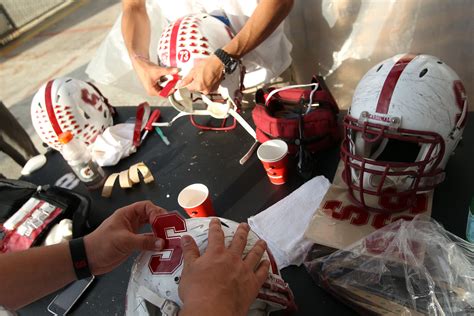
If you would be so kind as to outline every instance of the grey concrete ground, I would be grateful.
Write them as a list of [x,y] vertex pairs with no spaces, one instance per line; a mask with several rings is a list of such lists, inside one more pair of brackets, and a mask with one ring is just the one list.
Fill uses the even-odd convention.
[[[69,76],[79,79],[86,80],[85,68],[121,11],[120,0],[104,0],[98,1],[82,0],[69,7],[41,25],[37,29],[3,49],[0,53],[0,98],[10,110],[29,134],[37,147],[41,152],[45,151],[32,126],[30,115],[30,106],[33,95],[42,84],[52,78],[62,76]],[[98,86],[109,99],[113,105],[118,106],[136,104],[144,100],[154,104],[160,101],[128,93],[124,91],[108,87]],[[10,178],[19,178],[21,168],[14,161],[0,151],[0,173]]]

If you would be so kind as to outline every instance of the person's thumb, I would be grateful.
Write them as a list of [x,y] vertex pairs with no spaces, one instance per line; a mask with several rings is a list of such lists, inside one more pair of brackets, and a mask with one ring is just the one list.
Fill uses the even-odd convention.
[[163,249],[164,245],[164,240],[160,238],[155,237],[153,234],[139,234],[134,236],[132,239],[133,245],[135,250],[140,250],[159,251]]
[[193,80],[193,79],[192,75],[189,75],[185,77],[180,81],[178,83],[176,86],[177,89],[180,89],[190,84]]
[[179,72],[179,68],[176,68],[171,67],[167,68],[164,68],[166,72],[166,74],[171,74],[169,75],[177,74]]
[[166,76],[170,76],[171,79],[172,75],[176,74],[180,71],[178,70],[180,69],[171,67],[169,68],[165,67],[155,66],[152,72],[154,76],[158,76],[161,78],[165,78]]

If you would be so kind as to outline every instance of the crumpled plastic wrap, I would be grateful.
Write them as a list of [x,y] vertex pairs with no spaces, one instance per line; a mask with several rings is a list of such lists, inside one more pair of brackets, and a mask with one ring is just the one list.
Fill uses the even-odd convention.
[[327,248],[316,245],[311,249],[305,261],[305,267],[318,284],[337,298],[363,315],[474,315],[474,245],[450,233],[434,220],[418,216],[411,222],[401,220],[376,231],[345,249],[327,255]]

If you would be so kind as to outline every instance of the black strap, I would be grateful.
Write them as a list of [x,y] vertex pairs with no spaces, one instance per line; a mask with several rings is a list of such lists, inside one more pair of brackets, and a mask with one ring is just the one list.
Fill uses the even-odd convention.
[[69,245],[71,256],[73,262],[73,266],[77,279],[83,279],[92,276],[89,266],[85,249],[83,238],[77,238],[69,241]]

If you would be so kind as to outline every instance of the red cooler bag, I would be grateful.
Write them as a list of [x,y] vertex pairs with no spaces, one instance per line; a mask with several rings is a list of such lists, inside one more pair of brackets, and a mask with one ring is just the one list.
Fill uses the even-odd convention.
[[252,116],[256,127],[257,140],[262,143],[270,139],[281,139],[287,142],[289,146],[289,153],[296,154],[299,146],[304,146],[305,150],[315,154],[339,143],[341,136],[337,120],[339,109],[336,102],[321,76],[314,76],[311,84],[290,86],[277,89],[272,88],[268,90],[259,89],[256,93],[256,106],[252,112]]

